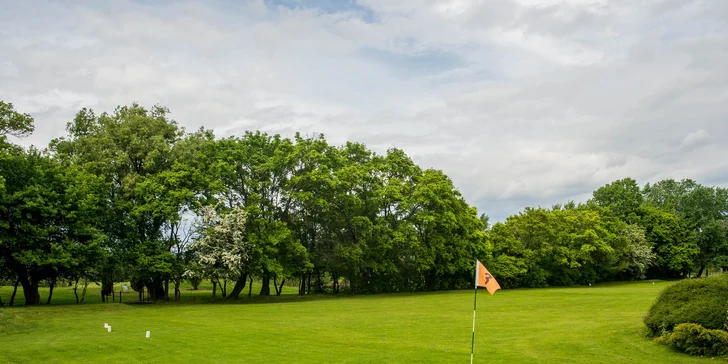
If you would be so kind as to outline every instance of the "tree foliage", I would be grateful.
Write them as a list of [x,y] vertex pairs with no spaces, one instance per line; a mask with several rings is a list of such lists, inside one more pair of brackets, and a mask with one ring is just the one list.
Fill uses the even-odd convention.
[[637,217],[637,213],[643,202],[643,197],[636,180],[629,178],[625,178],[613,182],[599,188],[593,192],[593,201],[599,206],[610,209],[613,214],[623,220],[629,222],[635,221]]
[[[368,293],[454,289],[472,286],[474,260],[483,260],[504,288],[581,284],[651,277],[678,278],[728,267],[728,192],[724,188],[703,186],[691,180],[665,180],[640,188],[634,179],[624,178],[598,188],[586,203],[567,202],[550,208],[530,207],[498,223],[468,204],[450,178],[441,171],[418,166],[403,150],[392,148],[380,154],[355,141],[331,146],[323,135],[308,137],[297,134],[291,138],[253,131],[220,139],[204,128],[189,133],[178,125],[163,106],[147,108],[134,104],[99,114],[89,109],[81,109],[66,127],[66,135],[52,141],[46,151],[22,148],[2,141],[0,153],[0,274],[27,287],[28,303],[38,303],[37,284],[62,278],[76,282],[101,281],[103,295],[110,294],[115,282],[130,281],[135,291],[146,291],[151,299],[167,299],[173,283],[176,300],[180,298],[182,280],[211,280],[224,297],[236,298],[253,277],[262,283],[259,295],[271,295],[270,282],[279,295],[285,282],[298,284],[299,294],[339,292]],[[25,136],[33,130],[31,117],[14,111],[12,104],[2,103],[1,135]],[[228,295],[227,282],[235,284]]]
[[95,227],[94,220],[99,200],[90,191],[98,182],[95,178],[76,168],[63,168],[46,155],[33,148],[27,149],[13,147],[0,150],[0,174],[6,183],[0,197],[0,256],[6,269],[11,270],[22,286],[26,301],[28,305],[41,303],[38,288],[42,279],[54,282],[60,275],[70,276],[84,270],[92,269],[101,259],[100,241],[104,238]]
[[9,135],[17,137],[24,137],[30,135],[34,130],[34,120],[30,115],[16,111],[13,104],[0,100],[0,142],[4,142],[6,136]]

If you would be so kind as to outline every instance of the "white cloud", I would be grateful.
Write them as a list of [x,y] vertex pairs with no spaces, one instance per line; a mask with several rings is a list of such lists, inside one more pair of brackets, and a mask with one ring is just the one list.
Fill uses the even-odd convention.
[[0,98],[35,116],[38,130],[26,143],[43,144],[62,133],[66,122],[84,105],[100,111],[136,101],[148,106],[159,103],[170,108],[175,119],[191,130],[203,125],[224,136],[252,128],[289,135],[296,131],[325,133],[332,142],[361,141],[381,152],[392,146],[402,148],[423,166],[440,168],[450,175],[469,201],[498,220],[526,205],[547,204],[586,197],[597,186],[628,175],[644,183],[663,178],[689,177],[715,184],[728,184],[723,157],[728,150],[727,142],[713,136],[728,135],[725,86],[728,82],[728,2],[668,0],[646,4],[622,0],[401,1],[361,0],[347,7],[348,2],[321,3],[302,1],[291,8],[266,2],[212,2],[192,0],[182,2],[86,1],[69,5],[51,1],[31,0],[9,4],[0,15]]
[[683,148],[689,148],[694,147],[703,143],[709,139],[710,137],[709,133],[704,130],[700,129],[699,130],[689,133],[682,141],[680,145]]

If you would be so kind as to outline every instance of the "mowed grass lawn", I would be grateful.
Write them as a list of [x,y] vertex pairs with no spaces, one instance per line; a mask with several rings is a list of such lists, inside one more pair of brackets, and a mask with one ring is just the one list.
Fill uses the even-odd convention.
[[[265,299],[247,298],[235,303],[201,303],[123,304],[45,305],[30,307],[0,308],[0,363],[57,363],[64,362],[107,363],[390,363],[468,363],[470,350],[473,296],[472,290],[431,293],[374,295],[346,297],[315,296],[297,297],[290,288],[284,296]],[[502,290],[491,296],[484,290],[479,291],[475,343],[475,363],[697,363],[711,360],[691,357],[645,338],[642,317],[667,282],[641,282],[635,283],[599,285],[592,287]],[[61,287],[55,294],[68,301],[69,289]],[[0,293],[7,303],[10,287],[2,287]],[[103,326],[106,321],[113,327],[109,334]],[[144,338],[147,330],[151,330],[151,339]]]

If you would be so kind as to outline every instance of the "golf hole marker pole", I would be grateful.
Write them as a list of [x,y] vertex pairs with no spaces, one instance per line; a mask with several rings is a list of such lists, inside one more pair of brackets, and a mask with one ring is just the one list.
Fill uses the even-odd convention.
[[485,287],[492,296],[495,292],[495,291],[501,288],[495,279],[483,265],[480,261],[476,260],[475,280],[474,289],[474,298],[473,321],[471,341],[471,364],[473,363],[474,351],[474,334],[477,303],[477,287]]
[[474,303],[473,312],[472,329],[471,344],[471,348],[470,363],[472,364],[473,362],[474,348],[474,334],[476,314],[477,300],[477,290],[478,284],[477,286],[478,267],[476,263],[476,275],[474,287]]

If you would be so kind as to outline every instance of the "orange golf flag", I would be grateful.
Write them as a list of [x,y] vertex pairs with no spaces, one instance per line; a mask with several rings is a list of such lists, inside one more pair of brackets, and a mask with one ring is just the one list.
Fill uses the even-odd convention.
[[501,288],[497,281],[495,279],[484,266],[480,261],[477,261],[476,266],[476,287],[485,287],[492,296],[495,291]]

